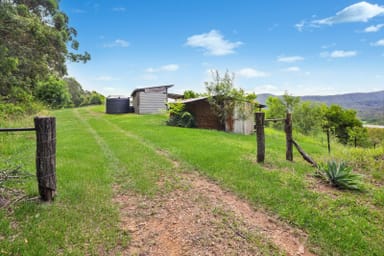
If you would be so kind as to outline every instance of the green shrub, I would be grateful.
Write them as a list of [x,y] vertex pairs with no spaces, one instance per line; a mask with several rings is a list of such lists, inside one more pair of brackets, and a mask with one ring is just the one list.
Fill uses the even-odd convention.
[[26,102],[17,103],[17,104],[13,103],[9,103],[3,102],[0,99],[0,126],[4,126],[5,125],[7,120],[16,120],[25,118],[25,116],[30,116],[35,115],[43,109],[44,107],[43,105],[37,102],[30,101]]
[[185,106],[183,103],[175,102],[177,103],[172,103],[168,104],[170,116],[168,122],[167,120],[167,125],[171,126],[175,126],[189,128],[194,127],[194,119],[192,115],[192,114],[187,111],[185,111]]
[[360,175],[352,173],[352,168],[348,166],[343,162],[330,161],[324,165],[319,165],[316,175],[317,176],[323,179],[333,186],[338,188],[345,189],[357,190],[361,190],[360,183]]

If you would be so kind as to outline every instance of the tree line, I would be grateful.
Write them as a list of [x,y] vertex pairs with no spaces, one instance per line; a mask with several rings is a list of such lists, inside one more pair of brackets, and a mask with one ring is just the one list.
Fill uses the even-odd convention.
[[[77,106],[97,101],[96,97],[102,100],[100,93],[84,91],[78,83],[72,78],[65,78],[67,72],[66,61],[87,63],[91,57],[88,52],[78,53],[79,43],[76,39],[77,33],[76,29],[70,26],[68,16],[59,9],[59,0],[0,0],[0,112],[4,114],[12,114],[22,112],[33,113],[43,104],[52,108],[57,108],[69,106]],[[80,105],[78,97],[82,98]]]
[[[332,136],[336,138],[337,141],[345,145],[350,145],[367,147],[374,144],[368,133],[368,129],[363,127],[363,124],[357,116],[357,111],[350,109],[345,109],[339,105],[335,104],[328,106],[326,104],[308,101],[301,101],[300,97],[290,96],[287,92],[280,97],[272,96],[268,97],[266,103],[267,107],[266,114],[267,118],[272,118],[283,117],[287,111],[288,112],[292,113],[293,124],[295,131],[299,132],[305,135],[316,135],[323,132],[327,135],[328,139]],[[278,123],[270,123],[269,125],[275,128],[282,129],[282,124]]]

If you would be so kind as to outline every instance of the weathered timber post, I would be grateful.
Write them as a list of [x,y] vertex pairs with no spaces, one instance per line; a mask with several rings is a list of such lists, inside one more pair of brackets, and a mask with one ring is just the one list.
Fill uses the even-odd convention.
[[332,153],[331,152],[330,137],[330,131],[328,128],[326,131],[327,138],[327,142],[328,154]]
[[265,140],[264,129],[265,113],[263,112],[256,112],[255,115],[255,126],[256,130],[257,148],[257,163],[264,162],[265,156]]
[[286,141],[286,160],[291,161],[293,161],[293,146],[292,139],[293,141],[292,134],[292,115],[291,113],[287,113],[285,121],[285,125]]
[[40,196],[43,201],[52,201],[54,198],[56,190],[56,125],[54,117],[35,117],[34,119],[36,134],[36,172],[38,183],[39,192]]

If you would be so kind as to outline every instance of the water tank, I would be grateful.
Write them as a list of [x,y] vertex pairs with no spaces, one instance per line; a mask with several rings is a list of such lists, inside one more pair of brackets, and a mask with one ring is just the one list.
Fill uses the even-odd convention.
[[129,113],[130,111],[130,104],[129,97],[113,96],[108,96],[106,100],[106,113],[110,114],[114,114]]

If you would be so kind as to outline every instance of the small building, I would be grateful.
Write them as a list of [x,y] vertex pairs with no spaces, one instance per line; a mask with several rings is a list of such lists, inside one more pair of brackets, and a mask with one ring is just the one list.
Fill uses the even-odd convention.
[[159,86],[148,87],[142,88],[138,88],[133,91],[131,95],[134,112],[138,114],[152,114],[165,112],[167,109],[168,92],[168,88],[172,87],[174,85],[161,85]]
[[224,130],[222,129],[224,128],[220,127],[220,122],[218,118],[215,114],[211,109],[211,107],[208,101],[208,97],[199,97],[201,98],[196,98],[188,99],[181,101],[179,101],[185,105],[185,110],[187,111],[193,116],[195,124],[197,128],[214,129],[219,130]]
[[[245,134],[247,135],[253,133],[254,127],[253,104],[248,102],[244,102],[242,107],[246,111],[240,111],[239,107],[235,107],[233,115],[227,118],[224,128],[220,123],[219,119],[217,116],[212,110],[210,105],[208,101],[208,97],[199,97],[201,98],[188,99],[180,102],[185,105],[185,110],[189,112],[194,118],[195,124],[197,128],[214,129],[219,130],[223,130],[236,133]],[[244,115],[245,114],[242,112],[249,113]]]

